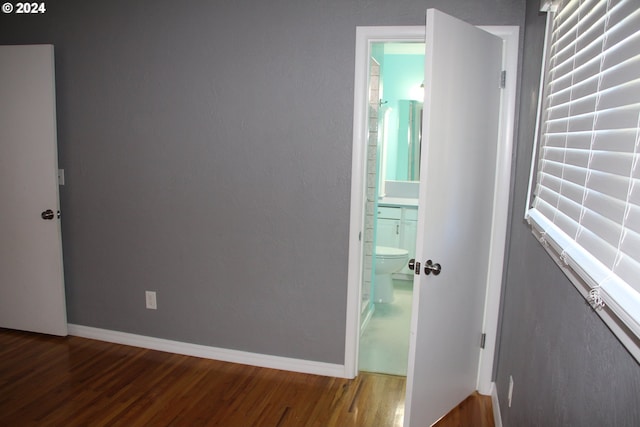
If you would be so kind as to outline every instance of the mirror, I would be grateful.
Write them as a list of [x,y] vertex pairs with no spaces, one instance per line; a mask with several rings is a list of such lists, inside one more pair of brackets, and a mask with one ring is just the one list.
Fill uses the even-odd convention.
[[422,120],[422,113],[423,103],[415,100],[398,100],[398,125],[397,148],[397,163],[395,180],[419,181]]

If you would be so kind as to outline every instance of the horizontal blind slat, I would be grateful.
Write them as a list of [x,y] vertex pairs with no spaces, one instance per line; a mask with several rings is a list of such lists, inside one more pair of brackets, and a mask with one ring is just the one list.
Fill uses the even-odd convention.
[[567,138],[571,139],[570,146],[577,148],[589,149],[591,142],[595,150],[606,150],[616,152],[632,152],[635,144],[636,129],[626,128],[624,129],[611,129],[577,132],[567,132],[545,133],[543,136],[545,140],[545,145],[540,148],[545,150],[563,148],[567,143]]
[[[627,283],[631,284],[638,279],[637,273],[640,269],[640,263],[631,256],[625,253],[620,254],[620,258],[617,262],[614,268],[614,273]],[[638,253],[636,252],[632,252],[633,254]]]

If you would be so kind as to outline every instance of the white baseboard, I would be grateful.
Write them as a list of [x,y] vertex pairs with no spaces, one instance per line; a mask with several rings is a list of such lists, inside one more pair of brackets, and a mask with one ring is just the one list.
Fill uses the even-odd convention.
[[491,386],[491,391],[492,407],[494,419],[494,423],[495,427],[502,427],[501,413],[500,411],[499,402],[496,383],[492,381]]
[[344,365],[332,364],[327,363],[240,351],[181,342],[139,335],[72,324],[68,324],[68,331],[69,335],[126,345],[216,360],[261,367],[317,375],[346,378]]
[[365,316],[364,320],[362,320],[360,328],[360,337],[363,334],[375,310],[375,307],[372,303],[371,306],[368,310]]

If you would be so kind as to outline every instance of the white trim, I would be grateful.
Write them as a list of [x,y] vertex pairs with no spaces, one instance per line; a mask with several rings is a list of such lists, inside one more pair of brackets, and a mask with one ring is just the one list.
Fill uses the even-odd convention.
[[517,75],[519,40],[519,26],[481,26],[482,29],[503,39],[503,68],[506,72],[506,83],[502,94],[500,120],[500,138],[497,150],[498,154],[495,186],[494,213],[492,224],[492,235],[490,251],[490,263],[487,278],[487,286],[484,311],[483,330],[486,336],[484,349],[480,353],[478,372],[477,388],[481,394],[488,394],[491,388],[499,318],[500,301],[506,245],[507,228],[509,212],[509,194],[511,179],[511,163],[512,159],[516,102]]
[[496,382],[492,382],[491,387],[490,393],[492,402],[492,409],[494,421],[494,427],[501,427],[503,426],[502,422],[498,396],[497,387]]
[[527,194],[527,198],[525,206],[525,219],[527,218],[529,210],[532,204],[533,191],[534,187],[535,177],[534,173],[538,155],[538,151],[541,115],[543,104],[545,81],[545,76],[549,38],[553,23],[552,18],[552,14],[548,13],[546,18],[545,31],[543,46],[543,54],[540,73],[535,126],[532,153],[529,180]]
[[234,363],[302,373],[326,376],[345,378],[345,370],[343,365],[331,364],[327,363],[240,351],[194,344],[157,338],[73,324],[68,324],[69,335],[126,345],[185,355]]
[[365,155],[367,127],[367,101],[368,67],[361,64],[368,64],[369,52],[369,43],[379,41],[424,41],[425,33],[425,26],[397,26],[395,27],[356,27],[356,41],[354,87],[354,118],[352,154],[350,228],[346,325],[345,342],[345,373],[348,378],[354,378],[359,371],[357,366],[360,334],[361,290],[363,257],[360,237],[364,232],[364,210],[365,196],[363,179],[365,172]]
[[[361,66],[368,63],[369,43],[379,41],[424,41],[425,33],[425,26],[401,26],[397,27],[356,27],[356,37],[354,99],[354,117],[352,167],[350,231],[345,348],[345,375],[351,379],[358,374],[358,352],[360,333],[361,276],[363,260],[360,233],[364,231],[364,205],[365,195],[363,183],[367,125],[366,120],[367,67]],[[487,394],[490,386],[497,338],[497,330],[508,217],[509,197],[515,114],[515,102],[519,28],[515,26],[482,26],[481,28],[504,39],[504,65],[507,72],[507,83],[503,95],[503,114],[501,118],[501,136],[496,183],[497,196],[495,201],[494,228],[491,247],[491,263],[489,273],[485,305],[484,330],[487,336],[485,348],[480,357],[478,372],[478,390]]]

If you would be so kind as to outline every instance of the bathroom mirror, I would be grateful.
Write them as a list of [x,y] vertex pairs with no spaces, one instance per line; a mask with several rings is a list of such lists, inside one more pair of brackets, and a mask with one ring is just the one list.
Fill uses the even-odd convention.
[[422,115],[423,103],[415,100],[398,100],[398,124],[397,149],[397,163],[395,180],[419,181],[420,161]]

